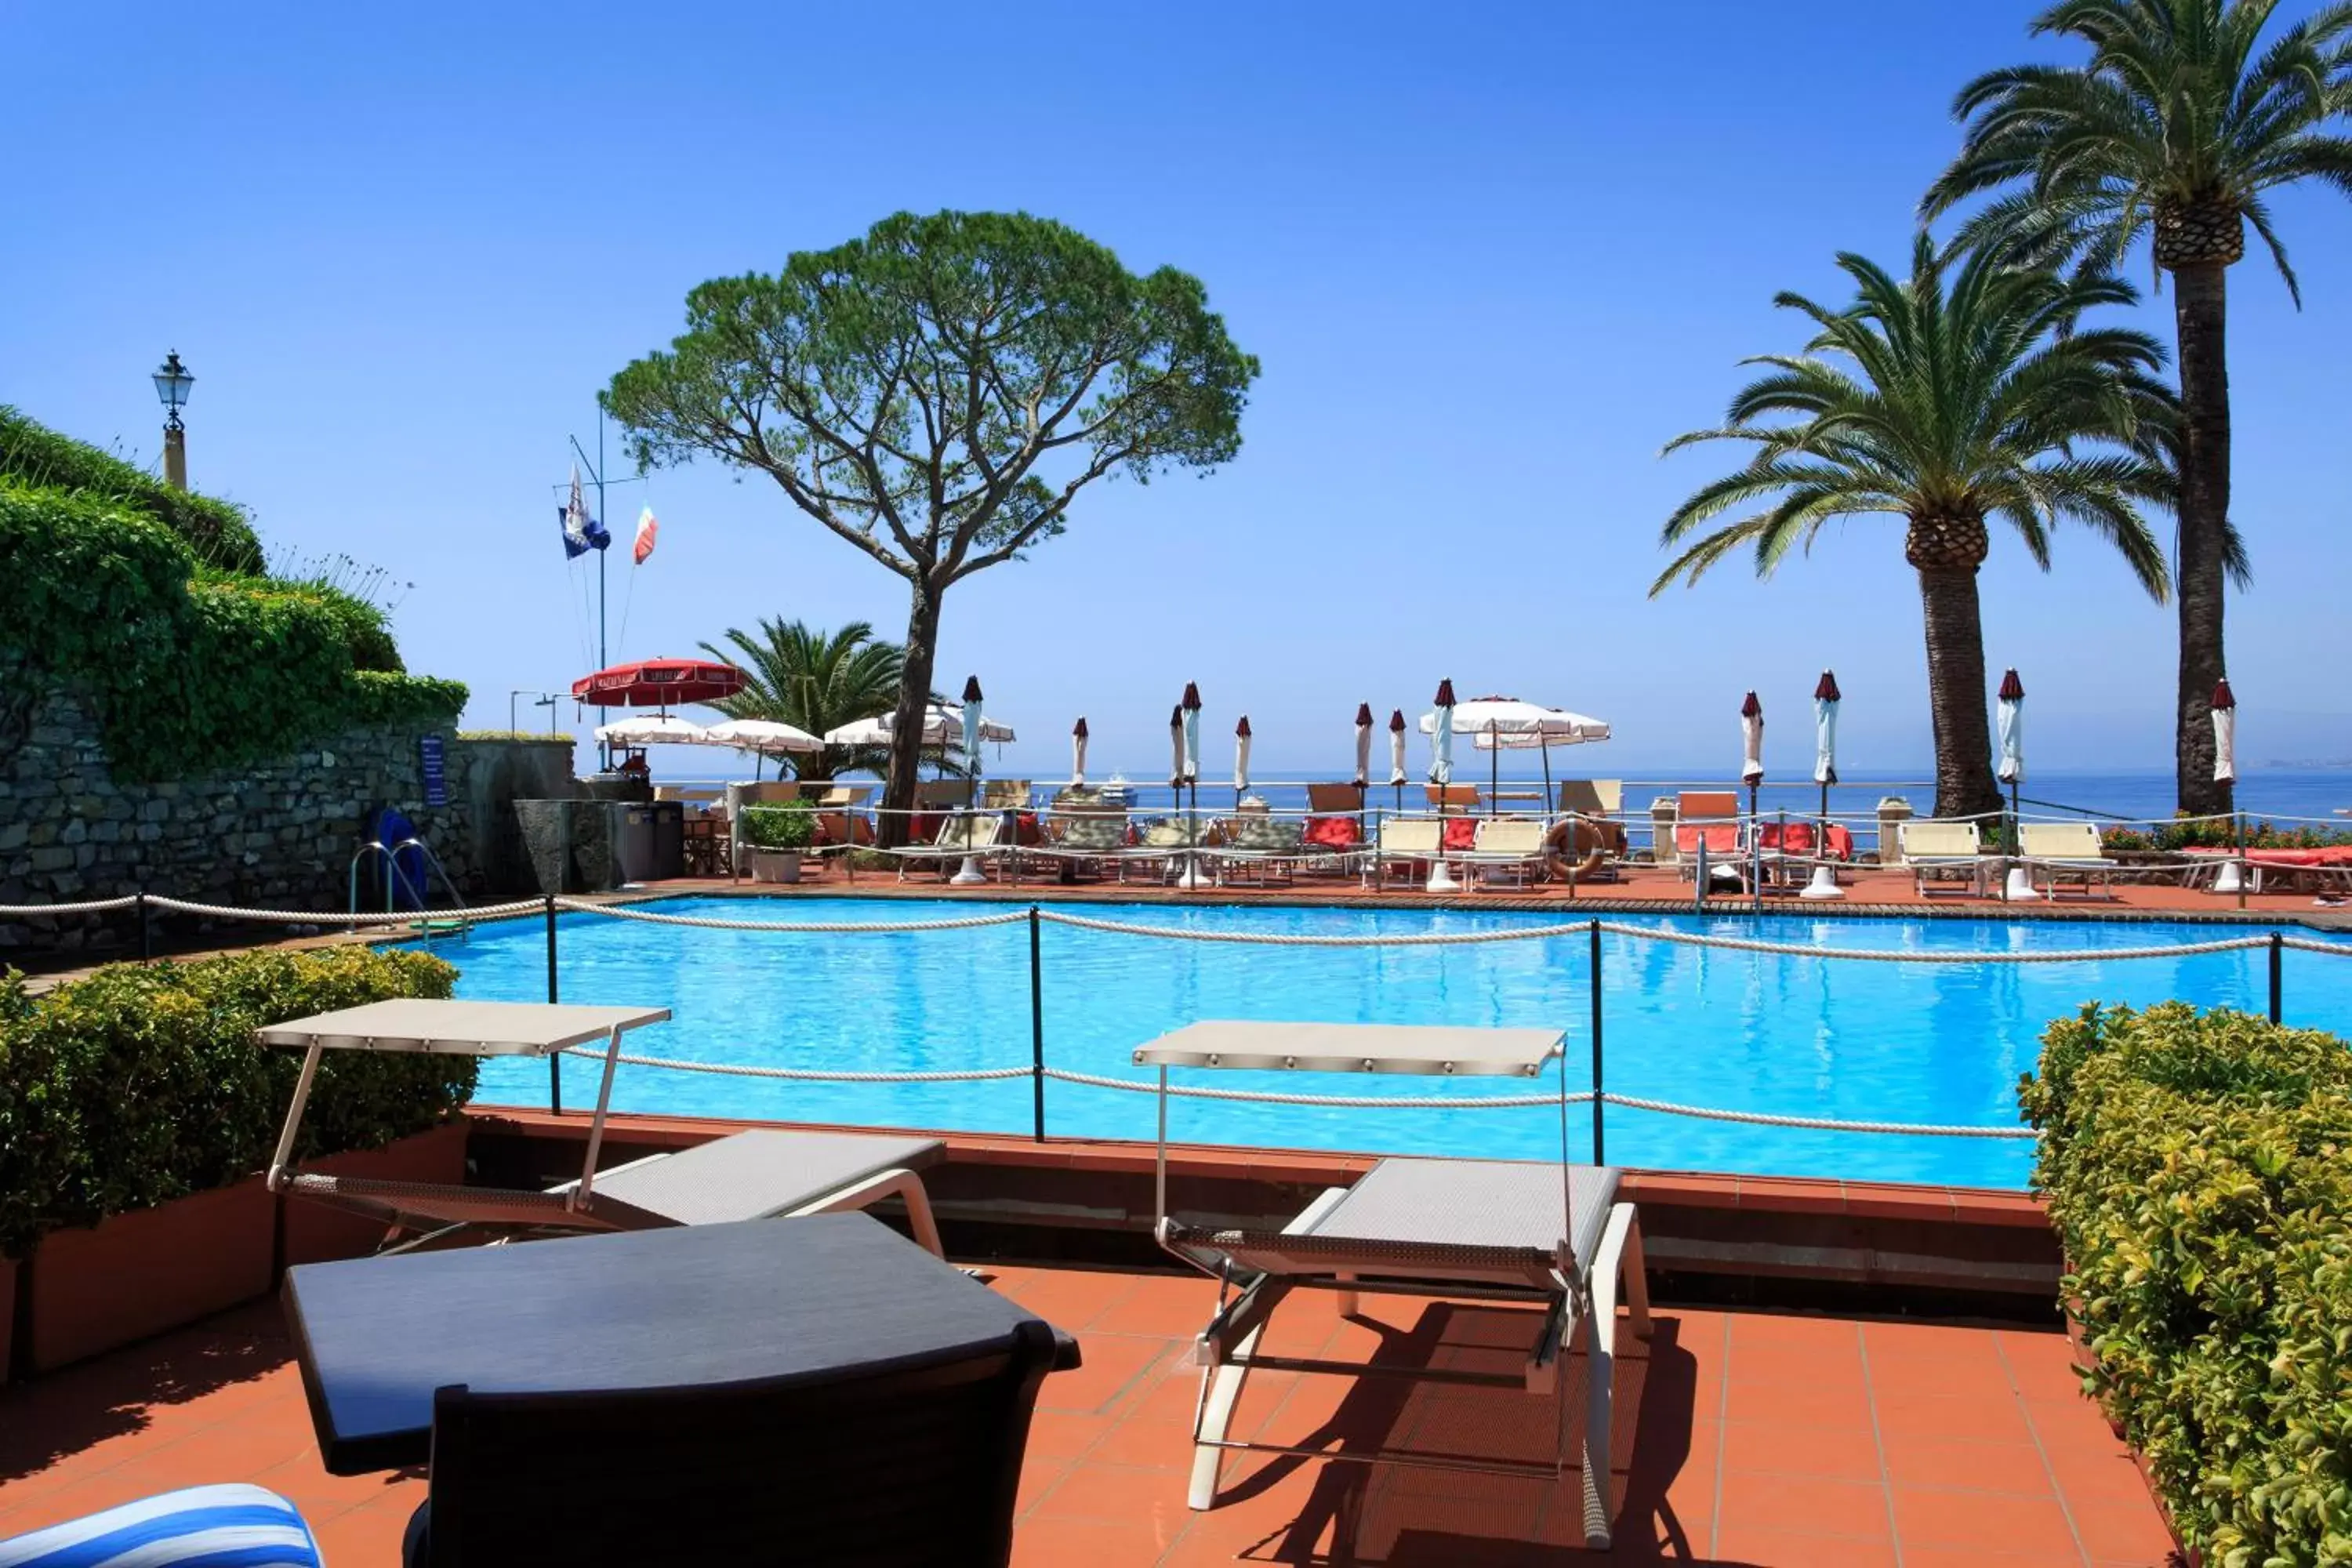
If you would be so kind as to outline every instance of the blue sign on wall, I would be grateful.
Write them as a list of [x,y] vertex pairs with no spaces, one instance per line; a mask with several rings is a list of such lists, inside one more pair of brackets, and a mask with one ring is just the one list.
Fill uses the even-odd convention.
[[425,805],[428,807],[443,807],[448,804],[445,766],[444,740],[440,735],[425,735],[420,739],[420,754],[424,788]]

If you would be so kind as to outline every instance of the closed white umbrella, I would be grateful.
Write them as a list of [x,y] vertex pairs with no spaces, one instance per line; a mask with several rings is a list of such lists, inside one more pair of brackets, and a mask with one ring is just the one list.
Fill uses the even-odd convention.
[[1450,679],[1443,679],[1433,700],[1433,710],[1428,728],[1433,739],[1433,758],[1430,779],[1439,791],[1440,842],[1423,890],[1433,892],[1456,891],[1458,885],[1452,877],[1444,854],[1444,789],[1452,782],[1455,697]]
[[[2022,707],[2026,693],[2017,671],[2012,668],[2006,670],[1997,692],[1996,717],[1999,753],[1997,778],[2009,786],[2011,800],[2009,840],[2012,857],[2019,849],[2018,822],[2020,786],[2023,773]],[[2013,860],[2004,880],[2004,899],[2015,901],[2032,900],[2041,896],[2032,889],[2030,868]]]
[[1400,710],[1393,710],[1389,725],[1391,740],[1391,785],[1401,790],[1407,779],[1407,724]]
[[1082,715],[1076,721],[1072,732],[1072,746],[1073,764],[1071,784],[1075,787],[1083,787],[1085,784],[1089,732],[1086,719]]
[[1816,726],[1816,755],[1813,776],[1820,788],[1820,808],[1816,825],[1815,864],[1810,880],[1799,896],[1808,900],[1833,900],[1844,897],[1829,859],[1829,790],[1837,781],[1835,760],[1836,725],[1842,698],[1832,672],[1825,668],[1813,694]]
[[1355,765],[1353,782],[1360,793],[1368,786],[1374,715],[1367,703],[1360,703],[1355,721]]
[[977,789],[983,764],[982,750],[986,724],[982,712],[983,693],[976,676],[969,676],[961,692],[961,734],[967,765],[966,858],[951,881],[956,884],[973,885],[983,883],[986,878],[971,847],[976,830]]
[[709,727],[702,732],[701,742],[769,754],[812,753],[823,751],[825,742],[819,737],[783,721],[755,719],[737,719]]
[[625,718],[596,728],[594,736],[602,743],[635,747],[659,743],[703,744],[705,738],[705,729],[681,718],[664,714]]
[[1235,733],[1235,759],[1234,779],[1237,808],[1242,795],[1249,788],[1249,767],[1253,736],[1248,718],[1244,714],[1238,721]]
[[1188,682],[1180,707],[1183,735],[1183,776],[1189,782],[1197,782],[1201,772],[1200,717],[1202,705],[1196,683]]
[[2216,747],[2213,778],[2216,783],[2234,784],[2237,775],[2234,742],[2236,703],[2227,679],[2223,678],[2217,682],[2210,707]]
[[1740,711],[1744,754],[1740,778],[1751,794],[1751,816],[1754,816],[1754,796],[1760,785],[1765,771],[1761,758],[1764,727],[1763,709],[1756,692],[1751,689],[1746,694]]
[[1197,787],[1201,770],[1200,721],[1202,703],[1196,683],[1188,681],[1175,712],[1179,773],[1183,783],[1190,786],[1185,869],[1173,885],[1189,890],[1208,885],[1199,874],[1197,849],[1198,837]]
[[1181,703],[1171,707],[1170,729],[1171,749],[1171,788],[1178,794],[1181,805],[1181,791],[1184,774],[1184,752],[1182,710]]

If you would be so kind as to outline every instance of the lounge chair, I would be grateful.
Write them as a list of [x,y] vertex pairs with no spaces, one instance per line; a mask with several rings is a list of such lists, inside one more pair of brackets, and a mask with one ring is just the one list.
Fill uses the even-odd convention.
[[1001,814],[987,812],[950,815],[940,818],[933,837],[926,842],[887,850],[898,862],[901,881],[909,868],[928,864],[938,867],[943,876],[968,858],[979,859],[984,865],[1000,852]]
[[1205,854],[1221,882],[1255,878],[1262,886],[1277,878],[1287,883],[1305,854],[1302,821],[1294,817],[1277,817],[1262,811],[1245,811],[1232,819],[1223,845]]
[[2089,898],[2094,879],[2108,886],[2116,864],[2106,853],[2096,825],[2089,822],[2026,823],[2020,826],[2020,862],[2044,880],[2048,896],[2056,900],[2062,880],[2078,880],[2084,897]]
[[1738,794],[1730,791],[1683,792],[1677,797],[1673,854],[1684,878],[1695,877],[1702,852],[1708,865],[1710,879],[1737,880],[1743,875],[1738,867],[1745,861]]
[[1207,852],[1222,843],[1221,832],[1213,817],[1193,817],[1181,812],[1150,824],[1142,830],[1139,843],[1119,855],[1120,865],[1151,869],[1165,877],[1181,877],[1189,860],[1199,859],[1205,863]]
[[1481,809],[1482,802],[1477,787],[1470,784],[1450,784],[1443,785],[1432,784],[1424,785],[1424,794],[1429,809],[1443,815],[1462,815],[1475,813]]
[[[1220,1281],[1217,1310],[1195,1340],[1193,1359],[1203,1370],[1187,1502],[1195,1510],[1213,1507],[1223,1452],[1268,1447],[1234,1438],[1230,1421],[1251,1368],[1358,1376],[1361,1364],[1261,1353],[1258,1343],[1280,1301],[1297,1289],[1335,1291],[1342,1315],[1355,1314],[1358,1292],[1435,1298],[1467,1295],[1539,1307],[1526,1363],[1517,1375],[1433,1371],[1426,1374],[1561,1396],[1557,1366],[1582,1320],[1589,1342],[1581,1521],[1587,1546],[1605,1551],[1612,1536],[1609,1487],[1616,1296],[1622,1284],[1636,1336],[1648,1339],[1651,1328],[1635,1207],[1616,1199],[1619,1172],[1610,1167],[1481,1160],[1384,1158],[1351,1187],[1328,1189],[1282,1230],[1183,1223],[1167,1213],[1165,1173],[1167,1070],[1173,1066],[1535,1077],[1560,1053],[1558,1031],[1208,1022],[1184,1027],[1136,1051],[1137,1063],[1160,1068],[1162,1091],[1156,1232],[1164,1248]],[[1387,1449],[1341,1458],[1559,1479],[1567,1456],[1544,1466]],[[1416,1369],[1391,1364],[1378,1370],[1409,1377]]]
[[[668,1018],[668,1010],[412,998],[380,1002],[264,1027],[257,1034],[261,1044],[306,1049],[296,1091],[268,1178],[268,1188],[355,1212],[409,1232],[479,1226],[509,1232],[591,1232],[656,1228],[863,1209],[894,1197],[904,1204],[916,1240],[937,1255],[943,1251],[919,1172],[943,1158],[943,1144],[927,1137],[758,1129],[598,1171],[613,1072],[625,1030]],[[304,1173],[292,1163],[292,1152],[322,1051],[331,1048],[485,1056],[551,1056],[593,1040],[605,1044],[603,1086],[589,1129],[580,1177],[542,1192]]]
[[[476,1392],[459,1384],[435,1392],[428,1497],[411,1518],[402,1556],[404,1568],[477,1568],[520,1563],[589,1564],[839,1563],[1004,1564],[1011,1557],[1016,1489],[1035,1403],[1045,1377],[1068,1357],[1052,1329],[1033,1318],[997,1342],[891,1357],[873,1365],[714,1384],[572,1392]],[[886,1320],[908,1310],[878,1291],[869,1310]],[[814,1324],[815,1332],[854,1341],[857,1322]]]
[[1954,871],[1967,872],[1969,895],[1982,897],[1987,892],[1988,859],[1983,854],[1979,826],[1976,821],[1920,818],[1897,824],[1897,848],[1902,863],[1915,871],[1915,888],[1921,898],[1930,897],[1930,885],[1939,873]]
[[1545,866],[1548,825],[1536,817],[1487,817],[1478,820],[1471,850],[1449,857],[1482,884],[1501,875],[1512,875],[1519,885],[1526,886],[1531,871],[1539,873]]
[[310,1531],[296,1506],[272,1490],[242,1483],[197,1486],[154,1496],[0,1541],[0,1568],[104,1568],[105,1564],[135,1563],[141,1568],[217,1568],[226,1563],[255,1568],[321,1568],[322,1559]]
[[1558,785],[1557,809],[1562,813],[1616,819],[1622,813],[1622,781],[1611,779],[1563,780]]
[[1413,876],[1415,864],[1435,860],[1441,854],[1444,823],[1435,817],[1387,817],[1381,821],[1372,868],[1375,881],[1384,879],[1393,868],[1402,867],[1406,877]]
[[1092,791],[1065,790],[1053,799],[1040,842],[1019,848],[1022,862],[1051,869],[1062,881],[1073,881],[1082,869],[1092,868],[1098,875],[1107,869],[1115,874],[1127,846],[1128,822],[1126,811]]

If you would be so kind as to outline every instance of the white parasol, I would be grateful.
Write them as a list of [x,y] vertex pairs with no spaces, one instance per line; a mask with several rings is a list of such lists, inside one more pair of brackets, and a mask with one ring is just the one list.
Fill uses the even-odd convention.
[[1836,725],[1842,697],[1832,671],[1824,668],[1813,696],[1816,722],[1816,758],[1813,776],[1820,788],[1820,809],[1815,829],[1815,863],[1810,880],[1799,896],[1804,900],[1821,900],[1841,899],[1845,895],[1836,881],[1835,871],[1829,859],[1829,790],[1837,781],[1835,760]]
[[1353,784],[1360,792],[1368,786],[1374,718],[1368,703],[1360,703],[1355,721],[1355,764]]
[[823,739],[789,723],[772,720],[736,719],[713,725],[701,731],[701,742],[767,754],[812,753],[824,750]]
[[[1542,753],[1545,808],[1549,811],[1553,795],[1548,752],[1553,747],[1609,740],[1611,727],[1603,721],[1561,709],[1545,707],[1514,698],[1489,696],[1466,700],[1455,706],[1454,722],[1456,733],[1470,735],[1476,749],[1497,754],[1501,749],[1538,749]],[[1490,754],[1489,809],[1494,811],[1499,783],[1499,755]],[[1433,732],[1434,713],[1423,717],[1423,732]]]
[[1183,747],[1182,776],[1189,782],[1198,781],[1201,770],[1200,718],[1202,703],[1196,683],[1188,682],[1179,710],[1181,722]]
[[665,714],[628,717],[597,728],[593,735],[602,743],[632,747],[676,743],[694,744],[706,743],[705,729],[681,718]]
[[1248,718],[1244,715],[1239,719],[1235,732],[1235,757],[1234,781],[1237,807],[1240,796],[1249,788],[1249,766],[1252,745],[1252,732]]
[[[2009,836],[2011,855],[2019,848],[2019,795],[2023,773],[2022,707],[2026,693],[2015,668],[2006,669],[1997,693],[1996,716],[1999,752],[1996,778],[2009,786],[2011,798]],[[2041,898],[2032,886],[2030,868],[2012,860],[2004,880],[2004,900],[2022,902]]]
[[1433,713],[1429,717],[1428,731],[1433,740],[1433,758],[1429,780],[1438,788],[1440,825],[1439,854],[1434,855],[1423,889],[1435,894],[1458,890],[1444,855],[1444,822],[1445,787],[1452,782],[1455,699],[1450,678],[1442,679],[1434,698]]
[[1401,710],[1393,710],[1389,726],[1391,740],[1391,786],[1401,789],[1407,780],[1407,726]]
[[1072,748],[1073,764],[1071,783],[1074,787],[1083,787],[1085,784],[1089,732],[1086,719],[1082,715],[1076,721],[1072,732]]
[[2214,782],[2234,784],[2236,777],[2234,734],[2237,705],[2227,680],[2225,677],[2217,682],[2210,707],[2216,750],[2213,776]]
[[[959,709],[944,703],[933,703],[926,710],[920,744],[929,749],[961,748],[964,745],[964,719]],[[827,745],[854,747],[888,745],[894,731],[894,715],[883,714],[845,724],[826,732],[823,739]],[[983,716],[980,722],[980,741],[1006,743],[1017,739],[1012,726]]]
[[1753,813],[1753,796],[1760,785],[1765,771],[1761,758],[1764,727],[1763,709],[1756,692],[1751,689],[1746,694],[1740,710],[1744,753],[1740,778],[1751,793],[1751,816]]

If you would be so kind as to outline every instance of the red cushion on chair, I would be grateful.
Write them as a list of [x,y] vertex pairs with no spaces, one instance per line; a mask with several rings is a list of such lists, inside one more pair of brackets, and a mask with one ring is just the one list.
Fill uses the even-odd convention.
[[1359,847],[1363,842],[1356,818],[1346,816],[1312,816],[1307,819],[1303,836],[1305,843],[1336,850],[1344,850]]
[[1444,851],[1468,851],[1474,848],[1478,819],[1467,816],[1448,817],[1444,822],[1442,847]]
[[1845,825],[1832,823],[1826,827],[1826,844],[1829,857],[1834,859],[1851,861],[1855,854],[1852,831]]

